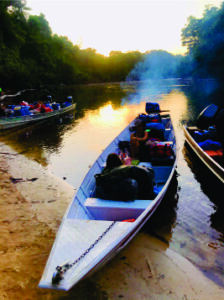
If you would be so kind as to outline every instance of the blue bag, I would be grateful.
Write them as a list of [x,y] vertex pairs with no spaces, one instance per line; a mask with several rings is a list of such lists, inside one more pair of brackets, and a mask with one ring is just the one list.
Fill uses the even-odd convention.
[[222,148],[222,147],[221,143],[213,141],[214,140],[208,140],[204,141],[197,144],[204,150],[217,150]]

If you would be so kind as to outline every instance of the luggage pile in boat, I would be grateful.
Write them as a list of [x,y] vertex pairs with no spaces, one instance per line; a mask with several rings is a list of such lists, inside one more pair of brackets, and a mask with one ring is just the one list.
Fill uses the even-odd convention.
[[212,104],[207,107],[200,113],[195,126],[183,126],[184,132],[185,138],[186,136],[186,141],[195,153],[210,171],[224,184],[224,158],[223,154],[224,140],[224,109],[218,108],[216,105]]
[[[8,105],[7,109],[3,104],[1,107],[1,112],[0,116],[3,117],[16,117],[34,115],[41,113],[46,113],[61,109],[62,108],[67,107],[72,105],[72,98],[70,95],[65,102],[61,103],[51,103],[51,101],[47,101],[46,103],[40,103],[38,102],[30,104],[29,103],[25,101],[21,101],[18,105]],[[51,100],[51,97],[48,99]]]
[[[161,118],[159,103],[154,103],[148,102],[150,103],[146,103],[146,109],[147,114],[140,114],[136,119],[135,123],[139,123],[139,119],[142,122],[144,130],[147,132],[147,140],[144,142],[140,142],[139,150],[139,154],[138,158],[140,161],[149,162],[153,165],[172,165],[175,159],[174,152],[172,148],[173,142],[169,140],[169,137],[171,130],[169,126],[170,120],[170,115],[164,115],[163,114]],[[130,131],[135,131],[135,125],[130,127]]]
[[200,146],[202,150],[215,160],[217,162],[221,164],[222,164],[223,150],[222,145],[218,140],[217,133],[215,129],[201,130],[196,127],[188,127],[189,132],[191,132],[192,136],[196,143]]
[[[100,174],[95,174],[96,184],[96,188],[92,196],[103,199],[112,200],[132,201],[136,199],[154,199],[159,192],[155,183],[155,174],[154,167],[157,166],[167,167],[173,165],[175,160],[175,156],[173,148],[173,141],[169,141],[168,139],[171,129],[169,125],[170,117],[166,115],[161,116],[158,112],[157,114],[151,113],[149,107],[152,107],[153,111],[155,110],[153,103],[146,103],[146,110],[149,114],[140,114],[135,120],[132,126],[129,127],[130,132],[130,136],[135,136],[131,133],[138,130],[137,127],[141,125],[143,129],[140,134],[144,135],[145,138],[139,144],[138,152],[134,152],[132,150],[133,145],[131,138],[125,141],[119,141],[118,144],[119,149],[117,153],[109,153],[107,158],[105,167]],[[156,102],[156,110],[160,111],[159,105]],[[133,158],[133,152],[136,155]]]
[[218,120],[220,112],[220,110],[215,104],[211,104],[202,111],[199,116],[197,120],[197,127],[189,127],[189,129],[192,133],[193,138],[197,143],[204,151],[206,153],[211,157],[218,163],[222,164],[223,151],[222,138],[220,140],[220,131],[222,131],[223,133],[224,119],[222,124],[218,124]]

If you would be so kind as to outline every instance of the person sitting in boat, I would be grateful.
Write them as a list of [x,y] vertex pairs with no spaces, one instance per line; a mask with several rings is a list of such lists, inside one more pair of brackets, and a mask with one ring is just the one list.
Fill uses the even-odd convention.
[[143,122],[141,120],[137,119],[135,122],[135,127],[134,125],[135,131],[131,134],[130,138],[131,148],[131,156],[133,159],[138,158],[141,156],[141,153],[148,138],[148,132],[145,130]]
[[155,196],[154,192],[155,178],[154,170],[153,169],[140,166],[130,166],[124,165],[117,154],[113,153],[108,156],[106,163],[106,166],[101,174],[95,174],[96,184],[96,197],[111,200],[117,200],[128,201],[138,199],[153,199]]
[[123,165],[123,163],[119,156],[115,153],[110,153],[112,154],[109,154],[106,161],[106,165],[102,172],[103,174],[110,171],[116,167],[118,167],[122,165]]
[[0,109],[0,117],[2,117],[6,116],[5,107],[3,104],[1,104]]

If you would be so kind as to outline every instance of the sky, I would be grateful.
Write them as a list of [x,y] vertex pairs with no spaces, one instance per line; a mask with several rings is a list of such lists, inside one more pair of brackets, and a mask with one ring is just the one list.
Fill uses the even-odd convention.
[[67,37],[74,44],[79,45],[81,49],[91,48],[96,49],[97,53],[109,55],[110,51],[119,51],[123,52],[132,51],[139,51],[143,53],[147,51],[161,49],[169,52],[173,54],[184,54],[186,50],[181,44],[181,31],[187,23],[187,17],[192,16],[197,18],[201,18],[206,5],[219,7],[223,0],[122,0],[27,0],[27,7],[31,8],[30,15],[38,15],[43,12],[53,33]]

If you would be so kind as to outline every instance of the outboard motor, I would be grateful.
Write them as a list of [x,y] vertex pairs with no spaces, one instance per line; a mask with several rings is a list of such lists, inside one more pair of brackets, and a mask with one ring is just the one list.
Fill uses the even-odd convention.
[[200,129],[208,129],[209,126],[214,125],[217,112],[218,112],[218,107],[216,105],[212,104],[208,106],[199,114],[197,121],[197,127]]
[[145,106],[145,109],[146,113],[150,114],[151,113],[160,112],[160,107],[158,103],[156,102],[147,102]]

